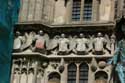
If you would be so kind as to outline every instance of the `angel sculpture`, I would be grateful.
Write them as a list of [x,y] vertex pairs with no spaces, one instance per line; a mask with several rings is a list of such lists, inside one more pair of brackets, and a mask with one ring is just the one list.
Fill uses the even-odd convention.
[[34,39],[35,39],[35,48],[34,48],[36,52],[38,52],[46,54],[47,52],[46,48],[47,48],[49,42],[47,41],[49,41],[49,37],[47,33],[46,35],[41,29],[38,33],[38,35],[36,35]]
[[96,55],[103,55],[104,53],[104,47],[106,44],[106,40],[102,35],[102,33],[98,32],[100,33],[98,33],[96,38],[94,38],[93,43],[93,50],[94,50],[93,54]]
[[19,31],[16,31],[14,42],[13,51],[16,52],[20,52],[21,50],[20,49],[22,45],[23,37],[21,36]]
[[61,55],[65,55],[69,53],[69,40],[70,39],[66,38],[65,34],[61,34],[61,38],[59,40],[59,44],[58,42],[59,47],[59,51],[58,54]]
[[80,33],[79,38],[76,39],[76,49],[74,50],[76,50],[78,55],[83,55],[87,54],[88,50],[89,46],[88,48],[89,44],[89,42],[87,38],[86,39],[83,33]]

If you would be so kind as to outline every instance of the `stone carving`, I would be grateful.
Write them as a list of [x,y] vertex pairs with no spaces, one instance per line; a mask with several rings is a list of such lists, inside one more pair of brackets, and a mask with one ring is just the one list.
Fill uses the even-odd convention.
[[61,38],[59,38],[59,50],[58,54],[60,55],[64,55],[69,53],[69,39],[65,37],[65,34],[61,34]]
[[98,33],[96,38],[94,38],[93,43],[93,50],[94,50],[93,54],[98,55],[103,55],[104,53],[104,46],[106,46],[107,41],[106,40],[102,35],[102,33],[98,32],[100,33]]
[[97,69],[97,62],[95,58],[93,56],[91,63],[91,69],[94,73]]
[[84,34],[81,33],[79,36],[80,37],[76,39],[76,48],[75,49],[78,55],[83,55],[87,54],[88,50],[88,44],[89,42],[87,38],[85,38]]
[[61,74],[64,70],[65,69],[64,65],[65,63],[64,58],[61,58],[60,65],[58,69]]
[[92,54],[97,55],[103,55],[107,53],[109,53],[113,54],[115,49],[115,35],[113,34],[110,36],[106,34],[103,37],[101,32],[97,33],[97,37],[95,37],[93,33],[90,37],[90,35],[85,35],[82,33],[79,34],[79,38],[77,35],[71,36],[73,35],[69,35],[68,39],[62,32],[61,36],[57,35],[50,39],[48,34],[45,33],[41,30],[40,30],[37,35],[35,32],[28,32],[30,33],[25,32],[23,36],[20,35],[20,31],[19,33],[17,30],[14,42],[14,52],[27,51],[34,52],[38,52],[49,55],[51,54],[58,55],[67,55],[73,53],[79,55],[86,55],[92,52]]
[[14,52],[20,52],[21,50],[20,49],[22,45],[22,36],[21,36],[19,31],[17,31],[15,35],[14,44],[13,48]]
[[37,52],[38,52],[46,54],[46,50],[48,42],[49,39],[47,34],[44,34],[44,33],[41,29],[38,34],[38,35],[35,36],[35,48],[34,48],[36,53]]

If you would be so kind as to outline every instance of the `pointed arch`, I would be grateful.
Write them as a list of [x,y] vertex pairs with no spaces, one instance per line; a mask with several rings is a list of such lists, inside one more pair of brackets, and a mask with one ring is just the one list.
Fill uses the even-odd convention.
[[76,83],[76,76],[77,66],[73,63],[72,63],[68,65],[68,83]]
[[88,83],[88,74],[89,68],[87,64],[86,63],[82,63],[81,65],[80,63],[79,70],[79,83]]

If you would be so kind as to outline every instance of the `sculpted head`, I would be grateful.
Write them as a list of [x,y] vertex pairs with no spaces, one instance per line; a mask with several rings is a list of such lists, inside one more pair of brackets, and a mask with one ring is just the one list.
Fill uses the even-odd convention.
[[16,37],[20,36],[20,32],[18,31],[17,30],[15,35],[18,36]]
[[41,30],[37,33],[39,33],[39,35],[43,35],[45,33]]
[[102,37],[102,33],[100,31],[97,35],[97,37]]
[[65,38],[65,34],[63,32],[61,35],[62,38]]
[[81,37],[79,38],[81,38],[85,37],[84,36],[83,32],[82,34],[81,32],[79,36]]

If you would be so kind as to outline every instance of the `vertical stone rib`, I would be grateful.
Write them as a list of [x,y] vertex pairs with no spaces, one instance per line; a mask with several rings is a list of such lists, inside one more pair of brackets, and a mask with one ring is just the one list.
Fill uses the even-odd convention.
[[29,2],[28,4],[29,0],[22,0],[20,12],[20,17],[19,21],[22,22],[27,21],[28,8],[28,6]]
[[35,4],[35,0],[30,0],[29,5],[28,17],[28,21],[33,21],[35,19],[33,18],[34,16]]
[[36,4],[35,2],[36,5],[35,7],[35,11],[34,20],[37,21],[41,21],[42,15],[43,2],[42,4],[43,0],[36,0]]

